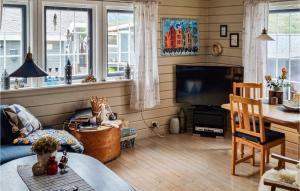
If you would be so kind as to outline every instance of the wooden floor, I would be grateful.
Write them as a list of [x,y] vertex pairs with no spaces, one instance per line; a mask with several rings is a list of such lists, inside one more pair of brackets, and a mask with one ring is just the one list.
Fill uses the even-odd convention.
[[[252,167],[249,163],[238,164],[236,172],[239,176],[230,176],[230,170],[231,148],[231,141],[230,136],[226,138],[208,138],[192,136],[191,134],[182,134],[180,135],[169,135],[164,138],[155,137],[136,141],[135,148],[123,151],[120,158],[107,164],[107,166],[133,186],[136,190],[147,191],[153,190],[158,191],[170,190],[174,191],[178,190],[195,191],[253,191],[257,190],[259,179],[259,166]],[[268,167],[273,167],[276,165],[271,163]]]

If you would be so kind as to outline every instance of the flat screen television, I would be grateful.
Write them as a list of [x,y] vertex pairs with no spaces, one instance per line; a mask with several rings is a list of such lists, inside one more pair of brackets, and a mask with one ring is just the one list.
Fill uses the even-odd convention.
[[229,103],[229,95],[232,91],[233,82],[243,82],[243,67],[221,66],[210,66],[188,65],[176,65],[176,103],[188,103],[192,105],[201,106],[219,106],[224,103]]

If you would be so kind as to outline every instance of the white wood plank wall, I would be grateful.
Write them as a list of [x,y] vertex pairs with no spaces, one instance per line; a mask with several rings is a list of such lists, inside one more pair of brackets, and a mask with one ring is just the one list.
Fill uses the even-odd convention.
[[[53,126],[57,128],[61,128],[64,121],[77,109],[89,106],[89,98],[94,95],[108,97],[110,105],[112,106],[113,111],[118,113],[120,117],[130,121],[130,126],[137,128],[139,138],[149,137],[153,135],[146,125],[151,123],[151,121],[159,121],[162,128],[167,128],[171,117],[175,116],[178,111],[180,106],[175,103],[175,77],[174,73],[176,64],[199,63],[207,61],[208,31],[209,26],[208,21],[208,1],[202,0],[160,0],[159,11],[159,18],[166,17],[193,18],[198,19],[200,28],[200,55],[188,57],[159,57],[160,84],[161,98],[161,105],[153,109],[143,112],[145,123],[142,119],[141,112],[131,111],[129,107],[130,90],[130,86],[129,82],[125,82],[106,84],[98,84],[86,86],[63,88],[54,88],[41,90],[25,91],[5,93],[1,92],[1,104],[11,104],[15,103],[20,104],[26,107],[41,121],[44,126]],[[158,22],[159,30],[157,31],[159,35],[158,46],[160,48],[160,21]]]

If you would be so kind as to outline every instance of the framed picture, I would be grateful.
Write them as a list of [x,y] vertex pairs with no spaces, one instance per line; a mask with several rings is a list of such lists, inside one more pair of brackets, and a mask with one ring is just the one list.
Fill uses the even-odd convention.
[[230,33],[230,47],[239,47],[239,33]]
[[193,19],[175,18],[162,18],[162,24],[161,29],[162,27],[161,36],[161,56],[189,56],[198,55],[199,45],[198,34],[199,36],[198,30],[199,32],[198,25],[198,20]]
[[227,25],[220,25],[220,37],[227,37],[228,36],[227,31]]

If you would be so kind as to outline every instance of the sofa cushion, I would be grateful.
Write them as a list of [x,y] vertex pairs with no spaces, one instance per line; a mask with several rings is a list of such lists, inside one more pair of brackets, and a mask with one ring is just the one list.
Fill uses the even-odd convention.
[[47,130],[37,130],[30,134],[26,137],[24,138],[20,137],[15,139],[13,142],[14,144],[19,145],[23,145],[32,144],[41,138],[45,136],[51,136],[55,138],[59,143],[62,147],[70,147],[75,152],[82,153],[84,149],[83,145],[72,135],[68,132],[64,130],[61,130],[49,129]]
[[8,145],[2,145],[0,151],[1,155],[0,156],[0,164],[3,164],[12,160],[23,157],[27,156],[34,155],[34,154],[31,149],[31,145],[12,145],[6,144]]
[[18,135],[19,134],[13,134],[12,132],[12,128],[5,116],[4,111],[3,109],[9,106],[5,105],[1,105],[0,103],[0,117],[1,125],[0,129],[1,145],[6,144],[11,144],[13,141]]
[[22,106],[17,104],[14,104],[4,108],[4,112],[8,120],[12,127],[12,132],[15,133],[19,132],[21,137],[25,137],[36,130],[41,129],[42,127],[41,123],[26,109]]

